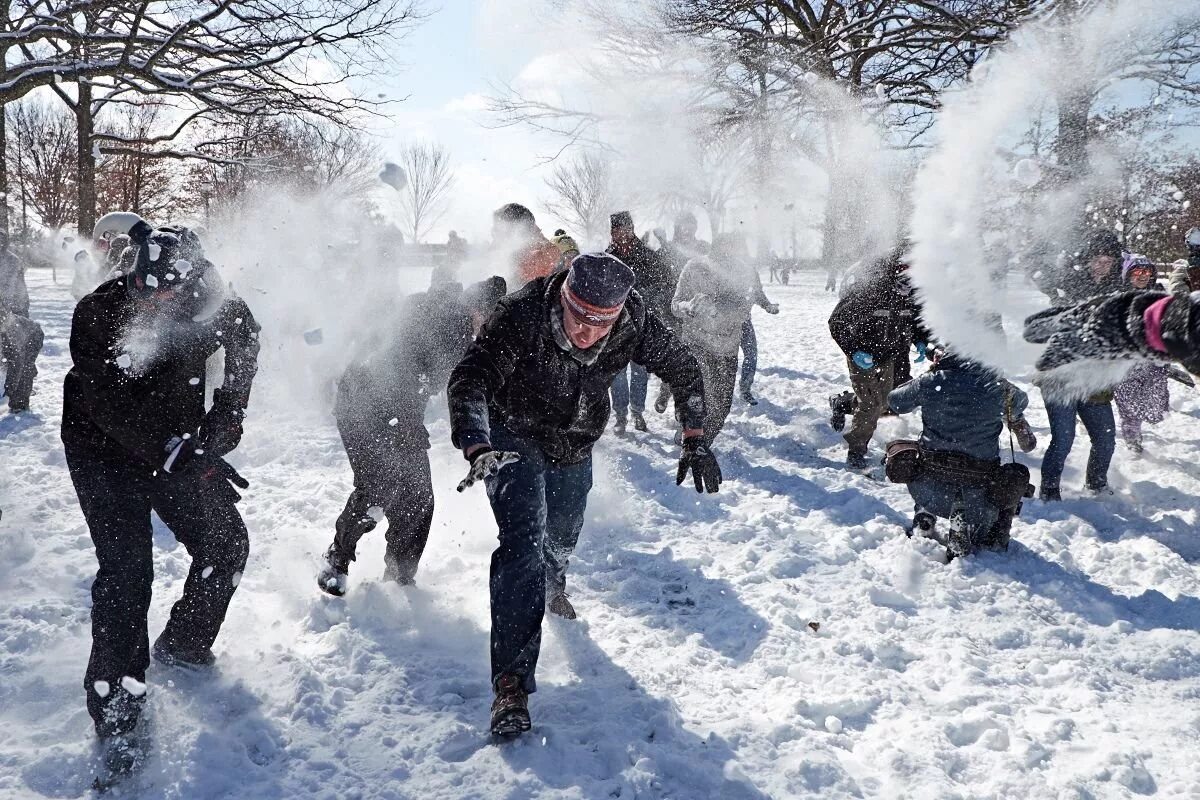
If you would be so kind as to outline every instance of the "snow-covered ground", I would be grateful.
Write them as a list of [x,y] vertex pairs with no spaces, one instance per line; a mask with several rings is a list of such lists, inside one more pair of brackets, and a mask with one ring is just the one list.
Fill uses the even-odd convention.
[[[600,442],[588,521],[570,574],[580,622],[549,621],[531,734],[501,747],[489,742],[487,567],[495,529],[482,491],[454,493],[464,462],[449,446],[443,402],[433,403],[434,473],[440,505],[417,589],[382,584],[382,532],[365,538],[346,599],[319,594],[313,574],[351,484],[332,419],[304,411],[268,386],[278,375],[270,329],[243,446],[231,459],[254,484],[241,505],[252,536],[252,557],[216,648],[220,665],[208,676],[151,667],[148,714],[155,744],[148,766],[123,795],[144,798],[681,798],[1021,798],[1200,797],[1200,548],[1196,512],[1200,475],[1197,395],[1174,385],[1176,413],[1151,431],[1142,462],[1118,450],[1110,501],[1028,502],[1011,550],[943,565],[933,547],[901,534],[911,506],[905,490],[843,470],[844,446],[826,422],[825,396],[845,387],[844,364],[824,324],[834,300],[820,290],[823,277],[800,276],[790,287],[767,287],[783,313],[756,317],[760,341],[759,407],[739,404],[716,446],[727,481],[715,498],[673,486],[675,455],[665,419],[651,413],[651,434]],[[81,683],[89,641],[88,604],[95,559],[68,477],[58,433],[72,301],[64,285],[31,275],[34,315],[46,328],[47,340],[33,413],[0,419],[0,798],[78,797],[87,794],[92,735]],[[187,554],[159,527],[151,636],[156,635],[187,571]],[[1081,433],[1063,484],[1077,498],[1086,441]],[[875,443],[917,430],[917,420],[885,419]],[[1046,445],[1045,417],[1035,391],[1031,421]]]

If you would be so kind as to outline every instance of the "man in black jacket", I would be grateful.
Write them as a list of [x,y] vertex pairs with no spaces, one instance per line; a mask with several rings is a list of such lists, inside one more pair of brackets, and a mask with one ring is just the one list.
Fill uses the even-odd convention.
[[346,592],[349,563],[355,560],[357,542],[387,517],[384,579],[411,586],[428,538],[435,506],[428,455],[429,435],[423,421],[428,398],[444,389],[451,370],[462,356],[479,326],[505,293],[505,279],[496,277],[463,290],[458,284],[445,284],[406,298],[395,317],[400,322],[389,340],[366,357],[350,365],[339,380],[335,411],[338,428],[353,471],[355,487],[335,525],[336,536],[325,555],[325,563],[318,576],[319,588],[338,597]]
[[691,471],[698,491],[716,492],[722,477],[715,458],[704,443],[703,381],[696,360],[633,290],[634,274],[622,261],[605,253],[578,255],[567,272],[534,281],[503,299],[450,377],[448,393],[453,441],[472,464],[459,490],[484,479],[501,540],[491,560],[492,674],[496,696],[492,710],[492,730],[499,735],[514,735],[530,728],[527,694],[533,690],[546,597],[564,596],[567,560],[580,534],[592,479],[591,448],[603,432],[610,411],[608,389],[614,375],[636,361],[670,384],[685,438],[676,478],[679,484]]
[[[114,774],[132,769],[141,758],[134,731],[145,696],[145,675],[151,654],[163,664],[208,665],[215,659],[211,650],[248,556],[248,535],[235,503],[240,497],[230,484],[246,485],[222,458],[237,446],[257,362],[259,328],[244,301],[230,294],[203,253],[197,236],[185,228],[153,228],[139,218],[130,232],[138,252],[131,274],[108,281],[78,302],[69,339],[73,365],[65,380],[62,431],[67,463],[95,547],[99,567],[92,588],[93,645],[84,681],[88,708],[104,747],[107,766]],[[150,649],[146,622],[153,578],[153,510],[193,557],[182,597],[175,603],[165,628]],[[205,411],[206,361],[220,349],[224,349],[224,382],[213,391],[213,405]]]
[[[906,372],[910,348],[919,338],[918,311],[907,274],[903,247],[873,265],[871,277],[852,285],[836,306],[829,320],[829,326],[833,339],[846,355],[852,387],[857,400],[851,429],[843,435],[848,444],[847,465],[855,469],[865,469],[867,449],[880,417],[886,408],[888,393],[896,386],[896,372]],[[905,364],[898,370],[901,360]]]
[[[648,309],[669,327],[672,323],[671,304],[675,292],[676,276],[665,259],[649,247],[637,236],[630,212],[622,211],[610,215],[611,229],[611,243],[607,252],[616,256],[633,271],[635,278],[634,286]],[[612,399],[615,417],[614,431],[623,434],[631,411],[635,430],[644,431],[648,429],[644,416],[649,378],[646,369],[633,362],[628,371],[622,371],[615,376],[612,388]]]

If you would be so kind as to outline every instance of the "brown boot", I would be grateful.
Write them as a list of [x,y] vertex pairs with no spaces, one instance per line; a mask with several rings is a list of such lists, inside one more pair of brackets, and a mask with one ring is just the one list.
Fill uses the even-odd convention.
[[495,680],[495,697],[491,710],[491,731],[493,735],[503,737],[515,737],[531,728],[531,721],[528,709],[528,696],[522,685],[520,677],[513,674],[504,674]]
[[568,595],[564,592],[559,592],[551,596],[546,608],[550,613],[562,618],[569,620],[575,620],[577,616],[576,612],[568,598]]

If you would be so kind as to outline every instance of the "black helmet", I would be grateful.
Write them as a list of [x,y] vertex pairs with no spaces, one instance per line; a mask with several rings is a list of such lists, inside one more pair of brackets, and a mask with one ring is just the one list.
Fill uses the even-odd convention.
[[194,284],[208,267],[199,238],[187,227],[165,226],[147,231],[142,237],[134,236],[134,243],[137,248],[136,258],[128,278],[128,289],[136,294],[148,294],[165,291],[175,291]]

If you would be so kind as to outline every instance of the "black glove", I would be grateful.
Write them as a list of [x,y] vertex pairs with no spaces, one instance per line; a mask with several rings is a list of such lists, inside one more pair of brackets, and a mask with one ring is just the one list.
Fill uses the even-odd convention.
[[716,493],[722,480],[720,468],[715,457],[701,436],[692,436],[684,440],[683,449],[677,471],[677,485],[681,485],[690,470],[693,476],[697,492]]
[[162,466],[164,472],[172,474],[178,474],[187,470],[193,463],[197,456],[197,439],[189,433],[181,436],[172,437],[164,446],[164,460]]
[[227,493],[234,503],[243,499],[237,489],[245,490],[250,486],[249,482],[244,478],[227,462],[222,458],[210,458],[200,455],[195,462],[198,475],[201,482],[218,492]]
[[214,403],[213,407],[206,414],[197,435],[197,450],[214,458],[221,458],[236,449],[243,435],[242,421],[244,417],[244,411],[224,403]]

